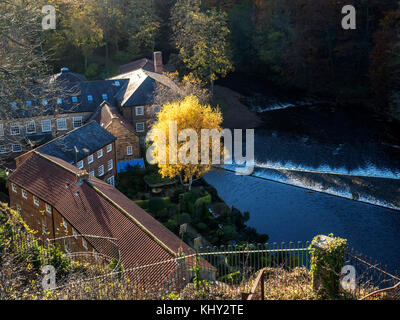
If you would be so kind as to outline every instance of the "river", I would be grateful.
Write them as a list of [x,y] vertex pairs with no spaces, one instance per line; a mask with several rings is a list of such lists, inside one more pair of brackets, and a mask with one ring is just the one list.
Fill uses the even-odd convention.
[[220,197],[229,205],[250,213],[250,219],[247,224],[259,232],[268,234],[270,238],[269,242],[310,241],[315,235],[332,233],[337,236],[348,239],[349,246],[387,266],[392,271],[400,269],[400,212],[384,208],[309,190],[251,176],[240,176],[228,171],[219,172],[211,171],[205,177],[206,181],[217,189]]

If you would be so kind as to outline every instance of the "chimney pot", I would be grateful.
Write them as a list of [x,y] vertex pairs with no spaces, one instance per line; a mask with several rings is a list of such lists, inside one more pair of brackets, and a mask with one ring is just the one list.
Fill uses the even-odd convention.
[[160,51],[156,51],[158,52],[154,52],[154,69],[156,73],[162,73],[163,71],[163,65],[162,52]]

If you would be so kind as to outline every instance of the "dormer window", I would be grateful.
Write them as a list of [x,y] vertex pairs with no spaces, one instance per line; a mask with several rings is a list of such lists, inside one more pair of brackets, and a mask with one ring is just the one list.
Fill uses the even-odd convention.
[[107,100],[108,99],[108,95],[106,94],[102,94],[102,96],[103,100]]
[[57,104],[60,105],[62,104],[62,99],[60,98],[57,99]]
[[74,96],[73,95],[72,100],[73,103],[77,103],[78,101],[78,97]]
[[92,102],[93,100],[93,96],[92,95],[88,95],[88,97],[87,97],[89,102]]
[[28,107],[32,107],[32,101],[28,100],[26,102],[26,106]]
[[77,165],[78,169],[83,169],[84,168],[84,164],[83,160],[82,160],[78,162]]

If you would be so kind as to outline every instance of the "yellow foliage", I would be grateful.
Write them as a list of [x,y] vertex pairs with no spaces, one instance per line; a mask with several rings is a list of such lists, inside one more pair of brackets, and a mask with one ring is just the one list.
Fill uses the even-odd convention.
[[[221,125],[223,118],[219,108],[214,109],[209,105],[201,105],[196,97],[192,95],[187,97],[183,100],[165,104],[162,108],[157,117],[157,121],[153,127],[153,129],[160,131],[165,135],[166,141],[156,136],[153,136],[154,156],[159,168],[159,173],[164,177],[175,178],[173,177],[180,176],[182,182],[186,182],[190,185],[193,178],[199,178],[211,169],[211,163],[212,151],[212,143],[209,143],[209,159],[208,164],[201,164],[201,129],[207,129],[211,130],[215,128],[218,132],[222,131]],[[197,133],[198,141],[197,154],[198,164],[188,163],[190,164],[184,164],[179,161],[174,165],[174,161],[170,161],[170,147],[173,148],[170,144],[170,122],[176,122],[178,135],[183,129],[192,129]],[[178,138],[176,151],[185,150],[187,155],[194,150],[187,149],[187,144],[188,140],[180,142]],[[164,147],[166,159],[162,164],[164,154],[162,151]],[[220,148],[220,155],[223,156],[223,148]]]

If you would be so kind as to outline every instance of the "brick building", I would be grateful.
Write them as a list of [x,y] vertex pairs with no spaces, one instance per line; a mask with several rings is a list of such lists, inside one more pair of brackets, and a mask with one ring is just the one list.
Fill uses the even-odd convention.
[[[65,161],[81,170],[85,170],[91,174],[103,180],[112,185],[115,185],[115,179],[117,172],[116,143],[116,138],[110,133],[96,122],[92,121],[35,149],[39,153],[59,158]],[[16,158],[17,167],[24,162],[32,151]]]
[[98,122],[101,126],[112,134],[117,138],[116,143],[116,155],[118,163],[135,160],[141,158],[141,153],[139,139],[135,132],[135,129],[131,123],[124,119],[117,109],[107,102],[103,102],[98,109],[93,115],[91,119],[93,119]]
[[13,103],[10,107],[8,112],[0,117],[0,159],[4,160],[13,159],[21,154],[34,148],[54,138],[64,134],[81,126],[91,117],[93,113],[103,101],[108,101],[112,104],[116,104],[115,96],[128,84],[129,80],[125,79],[119,79],[99,81],[87,81],[84,76],[70,72],[67,68],[63,68],[60,73],[49,78],[49,82],[53,82],[57,84],[58,91],[60,91],[60,97],[42,97],[39,101],[37,97],[26,97],[25,101],[19,104]]
[[[33,151],[17,168],[9,177],[9,188],[11,207],[17,210],[30,227],[38,232],[43,239],[76,235],[75,241],[71,236],[73,243],[65,243],[63,248],[67,253],[71,246],[77,246],[81,249],[105,254],[105,248],[91,241],[88,235],[118,239],[116,240],[121,256],[121,262],[125,269],[173,259],[181,253],[192,254],[193,250],[170,231],[146,212],[112,186],[78,169],[74,166],[58,158]],[[170,273],[180,267],[171,260],[171,262],[145,269],[139,278],[147,284],[164,281]]]

